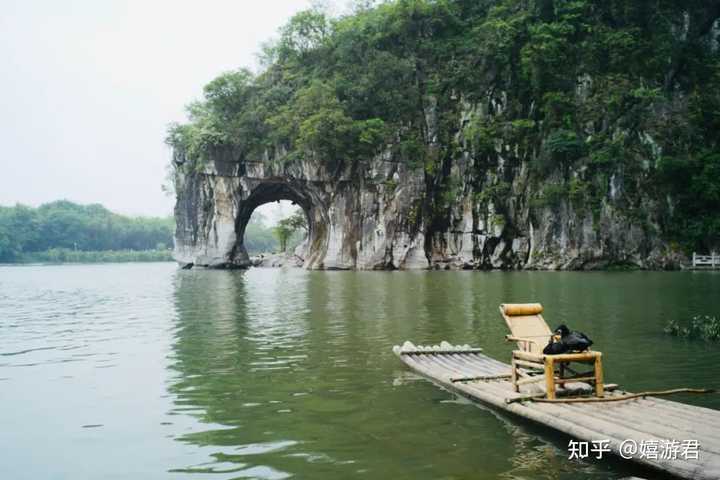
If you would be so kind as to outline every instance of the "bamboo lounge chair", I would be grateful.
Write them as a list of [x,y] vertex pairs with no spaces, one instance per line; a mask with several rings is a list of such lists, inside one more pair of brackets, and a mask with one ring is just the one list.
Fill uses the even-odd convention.
[[[516,341],[519,349],[512,351],[511,374],[512,384],[515,392],[519,392],[522,385],[545,381],[545,398],[556,399],[556,385],[562,386],[571,382],[588,382],[594,385],[596,397],[604,397],[604,390],[601,352],[590,351],[549,355],[543,354],[543,349],[553,334],[542,316],[543,308],[538,302],[529,304],[500,304],[500,311],[512,334],[506,336],[506,341]],[[568,365],[573,362],[593,364],[593,372],[577,374]],[[573,372],[572,376],[565,376],[566,370]]]

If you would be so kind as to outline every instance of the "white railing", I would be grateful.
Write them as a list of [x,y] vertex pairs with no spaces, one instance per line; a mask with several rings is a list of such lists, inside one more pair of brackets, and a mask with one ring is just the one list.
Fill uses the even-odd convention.
[[701,267],[720,268],[720,255],[713,253],[709,255],[699,255],[693,252],[692,267]]

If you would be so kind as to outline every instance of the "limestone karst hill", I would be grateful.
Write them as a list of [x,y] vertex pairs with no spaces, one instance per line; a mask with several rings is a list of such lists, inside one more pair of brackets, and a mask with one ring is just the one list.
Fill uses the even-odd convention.
[[584,269],[626,266],[675,269],[688,251],[708,251],[720,244],[720,93],[719,2],[702,1],[590,0],[562,1],[395,0],[372,6],[360,1],[354,13],[334,19],[315,9],[297,14],[282,30],[279,40],[262,51],[264,70],[256,75],[244,70],[222,74],[205,87],[205,99],[189,106],[190,122],[169,128],[177,197],[176,257],[180,262],[221,267],[248,265],[242,234],[255,206],[284,198],[303,206],[311,228],[305,267],[351,269],[465,268],[541,268]]

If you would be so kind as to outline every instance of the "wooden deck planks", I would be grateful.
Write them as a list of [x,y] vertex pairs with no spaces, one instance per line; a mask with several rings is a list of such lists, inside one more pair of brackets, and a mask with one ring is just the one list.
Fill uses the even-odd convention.
[[[412,369],[446,389],[557,430],[583,441],[608,440],[611,450],[617,454],[623,440],[633,440],[637,442],[652,440],[698,440],[699,447],[699,459],[651,459],[634,456],[632,460],[650,467],[671,473],[682,478],[697,480],[720,479],[720,411],[688,405],[657,398],[638,398],[626,401],[602,403],[555,403],[521,402],[507,404],[506,399],[519,397],[533,392],[527,388],[520,394],[515,393],[509,380],[505,379],[453,382],[452,378],[502,375],[510,372],[510,366],[489,357],[467,346],[455,347],[444,342],[438,347],[417,347],[407,342],[403,346],[394,348],[395,353]],[[627,392],[616,391],[606,394],[610,396],[622,395]],[[543,388],[538,385],[529,385],[533,389]]]

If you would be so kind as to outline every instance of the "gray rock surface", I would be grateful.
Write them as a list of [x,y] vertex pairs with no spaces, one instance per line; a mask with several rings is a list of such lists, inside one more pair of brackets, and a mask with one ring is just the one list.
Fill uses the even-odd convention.
[[304,259],[292,253],[265,253],[251,257],[250,258],[251,266],[259,268],[298,268],[302,267],[304,263]]
[[[532,204],[543,184],[531,177],[528,160],[519,159],[508,145],[497,144],[497,163],[487,166],[469,152],[460,152],[444,175],[455,182],[452,194],[437,189],[439,174],[411,166],[393,156],[391,148],[374,158],[331,171],[313,159],[285,161],[281,152],[254,159],[241,158],[232,151],[219,150],[202,167],[180,168],[187,161],[180,152],[175,152],[177,200],[175,258],[179,263],[218,268],[243,268],[252,265],[243,243],[244,230],[254,209],[264,203],[284,199],[300,205],[308,217],[309,237],[301,255],[304,267],[311,269],[598,269],[613,266],[656,269],[677,268],[683,258],[660,236],[660,208],[651,198],[643,198],[643,219],[623,215],[621,206],[626,199],[620,176],[610,178],[606,195],[595,210],[577,208],[566,198],[549,207]],[[485,194],[500,187],[507,189],[500,197]],[[432,112],[427,114],[432,126]]]

